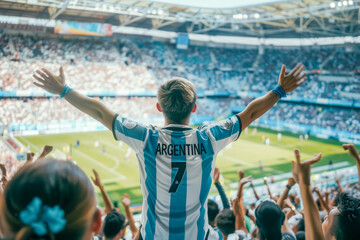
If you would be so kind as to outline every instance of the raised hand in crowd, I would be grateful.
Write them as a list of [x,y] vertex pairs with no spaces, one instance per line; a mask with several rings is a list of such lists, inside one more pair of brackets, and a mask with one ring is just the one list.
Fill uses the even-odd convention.
[[42,152],[39,157],[38,157],[36,161],[37,161],[45,159],[46,156],[53,150],[53,146],[51,146],[45,145]]
[[354,144],[343,144],[343,148],[344,150],[348,150],[351,157],[353,157],[356,161],[357,168],[358,172],[359,180],[358,180],[360,185],[360,157],[355,148]]
[[273,199],[273,196],[270,189],[267,179],[267,177],[264,177],[264,183],[266,186],[270,199]]
[[130,199],[130,195],[126,193],[124,193],[122,198],[121,201],[125,211],[126,217],[127,218],[129,222],[129,226],[132,233],[132,236],[136,236],[138,229],[135,224],[135,220],[134,220],[132,212],[130,208],[130,203],[131,203]]
[[27,152],[27,162],[30,162],[30,164],[33,160],[35,154],[33,152],[29,152],[28,154]]
[[219,183],[220,173],[219,169],[217,168],[214,169],[214,173],[213,177],[214,183]]
[[242,169],[241,170],[240,168],[237,172],[239,177],[239,179],[240,181],[243,177],[244,179],[245,173]]
[[279,208],[283,208],[283,202],[288,196],[290,190],[295,184],[296,183],[294,178],[293,177],[289,177],[291,178],[288,178],[288,183],[285,189],[280,197],[277,202],[277,204],[281,207]]
[[304,207],[304,216],[306,233],[306,239],[315,240],[320,240],[324,239],[324,236],[322,230],[320,215],[314,200],[312,194],[310,186],[311,166],[321,160],[321,153],[315,154],[314,157],[308,160],[301,162],[300,157],[300,153],[298,149],[294,150],[296,161],[292,161],[292,173],[295,180],[299,185]]
[[7,177],[7,171],[5,165],[6,164],[0,164],[0,169],[2,174],[1,181],[1,190],[5,189],[6,186],[8,182]]
[[245,220],[245,208],[243,204],[243,189],[245,184],[250,182],[252,181],[252,177],[250,176],[246,176],[248,177],[243,177],[239,182],[238,191],[235,199],[233,199],[232,204],[235,217],[235,229],[243,231],[245,233],[247,233],[246,225]]
[[218,191],[223,204],[223,208],[225,209],[229,209],[230,207],[229,201],[227,197],[224,189],[219,180],[220,176],[220,170],[217,168],[215,168],[214,171],[214,175],[213,177],[215,185]]
[[314,187],[313,190],[317,195],[320,203],[321,209],[321,210],[325,210],[328,213],[330,211],[330,207],[328,205],[324,200],[322,195],[320,191],[317,187]]
[[284,208],[288,208],[291,210],[285,215],[287,215],[287,219],[291,219],[289,218],[295,215],[299,213],[298,212],[296,208],[291,202],[289,199],[285,199],[283,202],[283,206]]
[[257,200],[261,199],[260,198],[256,191],[256,190],[252,181],[251,180],[250,185],[253,191],[254,195]]
[[93,171],[95,178],[91,177],[91,179],[95,186],[96,186],[100,189],[104,204],[105,207],[104,212],[107,214],[111,212],[114,209],[113,204],[110,199],[102,184],[101,180],[99,175],[95,169],[93,169]]
[[339,178],[336,178],[336,182],[338,189],[339,193],[343,193],[344,191],[344,190],[341,185],[340,182]]

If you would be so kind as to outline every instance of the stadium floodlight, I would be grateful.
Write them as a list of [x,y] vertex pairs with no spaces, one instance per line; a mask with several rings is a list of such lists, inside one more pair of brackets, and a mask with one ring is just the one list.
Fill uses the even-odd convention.
[[331,8],[335,8],[336,6],[337,5],[333,2],[329,4],[331,5],[330,6]]
[[349,0],[348,3],[349,5],[353,5],[353,1],[351,0]]
[[337,6],[338,4],[338,7],[340,7],[342,6],[342,2],[338,2]]
[[245,13],[243,16],[244,19],[247,19],[248,17],[247,13],[246,15]]
[[159,9],[158,12],[159,15],[162,15],[163,14],[163,10],[161,9]]
[[254,16],[257,20],[260,16],[260,14],[256,13],[255,12]]
[[157,14],[157,10],[155,9],[153,9],[152,12],[153,15],[156,15]]
[[243,17],[243,15],[241,14],[234,14],[233,17],[235,19],[242,19]]
[[347,1],[343,1],[343,6],[347,6],[348,4],[348,2]]

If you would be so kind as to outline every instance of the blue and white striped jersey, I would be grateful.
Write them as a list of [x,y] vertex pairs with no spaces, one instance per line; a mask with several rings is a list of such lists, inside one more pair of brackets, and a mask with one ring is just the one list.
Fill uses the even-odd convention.
[[141,234],[144,240],[160,239],[165,240],[204,240],[208,231],[207,198],[211,186],[216,157],[219,151],[239,137],[241,130],[241,120],[237,115],[214,124],[201,126],[197,130],[185,125],[172,124],[162,129],[152,126],[145,126],[120,116],[116,115],[113,121],[113,133],[116,140],[120,140],[128,144],[136,153],[139,165],[141,187],[143,196],[142,213],[142,223]]

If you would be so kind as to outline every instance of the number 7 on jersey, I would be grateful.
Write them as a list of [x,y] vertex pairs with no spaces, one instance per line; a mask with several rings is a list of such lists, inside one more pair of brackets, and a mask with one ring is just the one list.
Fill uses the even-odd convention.
[[171,166],[172,169],[177,168],[178,170],[170,187],[169,192],[170,193],[176,193],[177,190],[181,182],[183,177],[186,170],[186,162],[173,162],[172,161]]

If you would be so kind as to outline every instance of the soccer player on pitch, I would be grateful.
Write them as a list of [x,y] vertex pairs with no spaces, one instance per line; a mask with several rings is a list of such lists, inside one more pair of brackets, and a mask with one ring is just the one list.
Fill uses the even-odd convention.
[[83,95],[67,86],[65,82],[65,75],[61,67],[59,77],[45,69],[37,70],[33,77],[38,81],[33,84],[51,93],[58,94],[75,107],[99,121],[112,131],[116,140],[120,140],[128,144],[136,153],[139,165],[141,187],[143,196],[142,227],[140,231],[140,239],[203,240],[209,238],[209,232],[207,216],[207,198],[211,185],[217,155],[221,149],[238,138],[241,132],[255,120],[268,111],[279,99],[295,89],[307,80],[302,63],[298,65],[286,76],[286,67],[282,66],[277,86],[265,95],[252,101],[243,112],[222,121],[209,125],[204,125],[196,129],[189,128],[190,114],[196,111],[196,91],[193,83],[181,78],[175,78],[166,82],[160,86],[157,96],[158,100],[156,107],[163,114],[166,126],[160,129],[152,125],[146,126],[123,117],[104,106],[101,102]]

